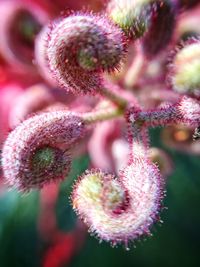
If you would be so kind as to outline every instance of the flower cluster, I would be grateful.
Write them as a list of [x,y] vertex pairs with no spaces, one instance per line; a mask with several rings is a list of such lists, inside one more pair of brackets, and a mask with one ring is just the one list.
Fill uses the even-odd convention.
[[[165,194],[165,183],[173,168],[173,163],[165,151],[150,146],[148,128],[165,126],[164,139],[177,149],[182,148],[186,152],[199,153],[200,119],[200,31],[196,24],[200,22],[200,7],[198,1],[166,0],[110,0],[106,5],[98,1],[64,1],[73,11],[60,14],[63,4],[61,0],[51,4],[47,1],[19,1],[1,1],[0,6],[1,21],[0,30],[0,59],[2,76],[0,80],[0,110],[3,117],[0,132],[2,178],[7,185],[25,193],[33,189],[45,189],[50,182],[58,183],[66,178],[70,172],[72,159],[77,155],[87,152],[91,160],[91,169],[86,170],[75,182],[71,197],[72,206],[76,213],[99,238],[115,245],[122,243],[127,247],[130,242],[144,235],[149,235],[153,223],[160,220],[159,212],[162,208],[162,201]],[[80,10],[82,3],[90,6],[91,11]]]

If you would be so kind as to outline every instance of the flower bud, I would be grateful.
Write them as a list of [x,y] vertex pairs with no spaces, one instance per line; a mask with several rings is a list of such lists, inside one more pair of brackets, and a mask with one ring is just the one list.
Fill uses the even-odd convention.
[[96,233],[100,239],[108,241],[113,245],[120,243],[124,243],[127,248],[128,242],[148,233],[153,222],[158,218],[157,214],[160,207],[160,203],[163,193],[160,173],[157,167],[148,159],[147,140],[146,131],[142,129],[135,121],[139,109],[130,108],[126,113],[126,117],[129,129],[129,140],[131,150],[128,163],[119,173],[118,179],[112,175],[96,170],[88,171],[79,178],[75,185],[72,196],[72,200],[73,206],[76,211],[90,228],[89,230]]
[[198,37],[200,34],[199,24],[200,22],[199,11],[200,13],[200,7],[199,9],[195,9],[191,12],[186,12],[179,17],[181,18],[178,19],[174,35],[174,38],[176,43],[181,45],[181,43],[186,42],[192,38],[198,38]]
[[74,14],[61,20],[54,25],[49,34],[49,39],[47,43],[47,51],[48,65],[54,78],[56,79],[60,86],[77,94],[82,94],[91,93],[95,94],[97,90],[101,88],[102,84],[100,73],[103,71],[111,71],[117,68],[124,54],[125,47],[124,36],[121,30],[105,17],[99,15],[83,14]]
[[69,150],[82,136],[84,133],[84,124],[80,117],[72,113],[55,111],[50,113],[45,113],[32,117],[21,124],[12,131],[8,137],[2,149],[2,165],[4,177],[9,186],[12,186],[23,191],[28,191],[33,188],[40,188],[45,184],[54,181],[63,180],[70,171],[71,159]]
[[173,59],[173,60],[170,71],[171,71],[170,76],[171,82],[174,90],[178,91],[180,93],[198,93],[200,88],[200,78],[199,74],[200,70],[200,44],[199,40],[193,40],[188,43],[181,49],[178,50]]
[[149,229],[155,219],[157,219],[157,213],[160,206],[160,200],[162,196],[160,182],[160,175],[156,166],[149,162],[144,160],[134,161],[122,170],[118,179],[113,176],[96,170],[88,171],[84,174],[82,176],[75,185],[72,197],[73,206],[77,213],[82,217],[86,224],[90,227],[90,231],[95,232],[99,238],[110,242],[114,245],[118,243],[123,243],[127,246],[129,241],[137,238],[145,234],[149,233]]
[[116,24],[120,26],[127,36],[131,39],[136,39],[144,35],[144,34],[147,30],[149,25],[151,12],[151,6],[150,4],[151,0],[150,1],[146,0],[134,0],[136,1],[128,0],[111,0],[109,4],[107,9],[109,16]]

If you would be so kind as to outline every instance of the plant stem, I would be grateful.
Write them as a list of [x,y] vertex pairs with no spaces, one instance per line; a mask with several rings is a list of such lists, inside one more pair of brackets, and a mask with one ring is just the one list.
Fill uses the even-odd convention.
[[143,124],[142,124],[135,118],[134,114],[130,114],[127,121],[128,123],[128,134],[130,146],[130,151],[131,151],[130,155],[131,159],[147,158],[148,157],[149,145],[149,136],[147,127]]
[[124,109],[122,109],[118,107],[109,107],[109,108],[97,110],[98,111],[89,112],[82,115],[82,119],[83,118],[85,123],[88,124],[93,124],[102,121],[109,120],[122,116],[124,113]]
[[163,126],[178,124],[182,124],[186,126],[197,127],[199,127],[200,123],[200,102],[192,98],[190,98],[185,96],[180,98],[179,98],[177,102],[173,104],[168,104],[168,105],[151,110],[139,111],[137,115],[136,121],[148,127]]
[[100,94],[106,98],[107,99],[108,99],[120,108],[123,109],[127,106],[128,103],[127,100],[122,97],[118,94],[112,90],[108,89],[104,87],[104,88],[101,89]]

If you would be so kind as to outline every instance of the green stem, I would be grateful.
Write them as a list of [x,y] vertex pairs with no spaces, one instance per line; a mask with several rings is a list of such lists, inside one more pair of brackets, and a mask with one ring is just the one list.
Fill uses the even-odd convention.
[[107,99],[108,99],[120,108],[122,109],[126,109],[124,108],[126,107],[128,103],[127,100],[122,97],[112,90],[106,88],[102,88],[100,91],[100,94],[106,98]]
[[126,109],[122,109],[118,107],[109,107],[111,108],[102,109],[95,111],[86,113],[82,115],[82,119],[83,118],[85,123],[87,124],[91,124],[96,123],[102,121],[110,120],[121,116],[124,114],[124,110]]

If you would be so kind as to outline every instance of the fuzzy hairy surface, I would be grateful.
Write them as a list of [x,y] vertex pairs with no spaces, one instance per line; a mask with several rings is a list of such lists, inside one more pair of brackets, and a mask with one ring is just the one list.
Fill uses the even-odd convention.
[[169,104],[162,107],[158,109],[154,109],[146,111],[142,111],[137,115],[139,120],[143,121],[144,124],[148,127],[164,126],[171,125],[183,124],[184,125],[194,127],[198,127],[200,123],[200,102],[196,99],[185,96],[183,96],[174,104]]
[[111,242],[112,244],[123,243],[127,244],[128,242],[148,233],[152,224],[158,217],[157,213],[160,207],[160,200],[162,199],[161,182],[159,171],[155,165],[147,161],[139,161],[135,160],[121,171],[120,175],[117,179],[112,176],[97,170],[88,171],[79,178],[79,180],[75,186],[72,197],[73,206],[76,211],[90,228],[90,231],[96,233],[99,238]]
[[71,159],[69,150],[74,144],[77,141],[81,138],[84,132],[84,125],[81,119],[76,115],[72,113],[59,111],[49,113],[45,113],[29,118],[31,119],[26,120],[11,132],[6,141],[3,147],[2,154],[2,162],[3,174],[8,185],[23,191],[28,191],[33,188],[39,188],[51,181],[63,180],[70,171]]
[[72,196],[73,207],[89,227],[91,232],[96,233],[99,238],[110,242],[113,244],[123,243],[127,246],[128,242],[136,239],[141,236],[150,232],[150,227],[155,220],[158,219],[158,212],[160,208],[160,204],[163,194],[163,184],[161,176],[157,166],[152,163],[148,157],[148,137],[146,128],[140,126],[136,121],[137,116],[140,111],[138,108],[130,108],[126,114],[126,118],[128,125],[129,144],[130,148],[129,162],[119,173],[118,179],[112,175],[96,170],[88,171],[79,178],[75,185]]
[[54,78],[56,79],[60,86],[77,94],[94,93],[101,88],[101,71],[111,71],[119,66],[120,61],[123,57],[125,49],[125,39],[121,30],[105,17],[99,15],[85,14],[74,14],[61,20],[54,25],[50,31],[47,46],[47,62]]

